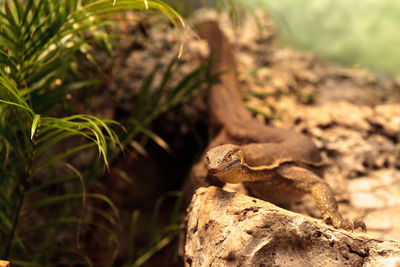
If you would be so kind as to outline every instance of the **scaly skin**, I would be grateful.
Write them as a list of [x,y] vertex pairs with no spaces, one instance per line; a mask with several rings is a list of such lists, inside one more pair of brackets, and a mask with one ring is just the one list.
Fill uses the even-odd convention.
[[209,43],[211,55],[213,62],[210,73],[223,73],[217,82],[210,85],[208,98],[210,118],[215,129],[220,131],[208,147],[206,157],[202,157],[198,163],[193,166],[190,178],[184,190],[185,202],[188,203],[195,189],[201,186],[217,185],[222,186],[224,182],[233,183],[243,182],[253,196],[279,204],[289,203],[307,193],[312,195],[325,222],[331,224],[337,228],[352,229],[360,227],[365,231],[365,224],[359,220],[351,221],[343,219],[338,210],[338,206],[331,189],[326,182],[321,179],[323,163],[317,148],[309,138],[299,133],[285,129],[270,127],[252,117],[251,113],[246,109],[241,98],[233,49],[229,42],[215,22],[209,21],[197,25],[198,35]]
[[358,220],[351,221],[343,218],[338,211],[338,206],[333,193],[328,184],[315,174],[312,170],[317,170],[319,167],[312,163],[303,161],[296,161],[289,157],[281,157],[271,162],[267,151],[271,150],[271,144],[267,143],[263,144],[250,144],[241,146],[229,144],[218,146],[209,150],[205,156],[208,167],[208,173],[227,183],[243,183],[246,187],[255,197],[278,204],[287,204],[297,200],[304,195],[308,193],[312,195],[321,214],[324,221],[332,225],[337,228],[352,230],[359,228],[366,232],[366,226],[362,221]]

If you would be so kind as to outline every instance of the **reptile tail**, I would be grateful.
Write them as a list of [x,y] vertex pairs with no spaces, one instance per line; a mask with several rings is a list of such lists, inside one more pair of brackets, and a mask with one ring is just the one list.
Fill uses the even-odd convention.
[[208,98],[210,115],[217,125],[230,127],[226,124],[234,123],[237,121],[241,121],[251,119],[251,115],[242,102],[238,79],[236,62],[233,48],[232,46],[215,21],[206,21],[196,25],[197,32],[200,37],[208,42],[210,49],[210,53],[212,60],[212,65],[210,69],[211,74],[220,74],[219,79],[210,85]]

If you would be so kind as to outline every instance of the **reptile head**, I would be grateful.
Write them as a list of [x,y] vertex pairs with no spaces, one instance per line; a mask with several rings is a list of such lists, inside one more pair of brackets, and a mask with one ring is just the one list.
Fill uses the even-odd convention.
[[242,152],[239,146],[230,144],[226,144],[224,145],[218,146],[209,150],[205,157],[207,162],[208,168],[208,173],[216,177],[224,182],[233,183],[238,183],[243,181],[241,173],[241,168],[244,163],[244,157]]

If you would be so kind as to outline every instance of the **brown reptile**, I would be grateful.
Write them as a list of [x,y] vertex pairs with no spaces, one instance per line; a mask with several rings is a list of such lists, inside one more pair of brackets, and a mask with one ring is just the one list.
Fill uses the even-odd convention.
[[192,169],[190,180],[185,189],[186,196],[191,196],[195,189],[201,186],[215,185],[220,186],[224,183],[243,183],[252,196],[278,204],[286,204],[296,200],[305,194],[311,194],[325,222],[337,228],[350,229],[360,228],[365,231],[365,224],[359,220],[351,221],[343,218],[338,211],[338,205],[331,188],[325,181],[321,179],[323,163],[318,149],[309,138],[297,132],[280,128],[269,127],[254,118],[245,107],[241,97],[233,48],[216,23],[212,21],[207,21],[196,26],[199,36],[208,42],[213,63],[210,70],[211,73],[223,73],[216,82],[210,85],[208,95],[209,111],[213,124],[220,131],[210,144],[207,153]]

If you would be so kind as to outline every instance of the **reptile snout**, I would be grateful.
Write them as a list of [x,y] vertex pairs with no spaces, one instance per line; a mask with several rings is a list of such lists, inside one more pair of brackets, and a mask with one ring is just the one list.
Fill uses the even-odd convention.
[[208,164],[208,168],[207,169],[210,174],[214,174],[218,173],[219,169],[218,167],[220,163],[220,161],[217,161],[215,164],[211,163]]
[[208,167],[208,173],[213,174],[219,173],[218,172],[218,168],[216,168]]

